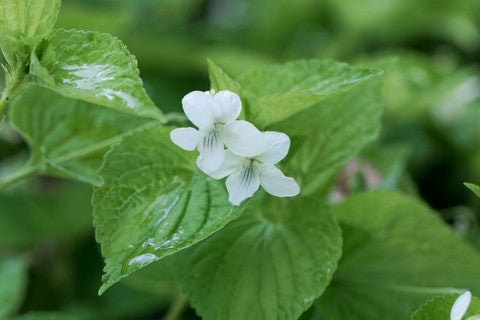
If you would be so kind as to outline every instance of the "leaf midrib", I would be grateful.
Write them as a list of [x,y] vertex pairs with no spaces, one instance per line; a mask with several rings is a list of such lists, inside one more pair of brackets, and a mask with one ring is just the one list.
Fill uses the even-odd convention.
[[17,176],[20,171],[23,179],[34,174],[49,171],[44,167],[49,166],[61,166],[66,162],[75,159],[79,159],[104,148],[120,142],[126,136],[131,134],[136,131],[148,128],[157,125],[162,124],[162,122],[155,120],[126,131],[120,134],[102,141],[74,151],[65,154],[57,158],[51,159],[42,156],[38,149],[32,148],[32,153],[30,158],[22,169],[0,180],[0,184],[3,181],[9,181],[13,177]]
[[124,137],[130,134],[135,131],[144,129],[161,123],[158,121],[153,121],[148,123],[129,130],[122,133],[111,138],[102,141],[84,148],[67,153],[55,159],[50,159],[40,158],[47,161],[47,163],[54,163],[58,165],[70,160],[83,157],[90,154],[121,141]]

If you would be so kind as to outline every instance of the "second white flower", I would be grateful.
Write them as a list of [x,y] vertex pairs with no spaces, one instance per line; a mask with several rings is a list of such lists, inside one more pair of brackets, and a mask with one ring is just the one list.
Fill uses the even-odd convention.
[[209,173],[210,176],[216,179],[221,179],[228,176],[226,183],[227,189],[229,193],[229,200],[233,205],[238,205],[244,200],[252,196],[261,186],[270,194],[279,197],[290,197],[298,195],[300,191],[300,187],[293,178],[285,176],[282,171],[274,165],[287,156],[290,145],[290,139],[286,134],[278,132],[268,131],[263,133],[263,137],[267,142],[267,148],[264,152],[257,156],[249,158],[238,156],[227,150],[224,162],[218,170]]

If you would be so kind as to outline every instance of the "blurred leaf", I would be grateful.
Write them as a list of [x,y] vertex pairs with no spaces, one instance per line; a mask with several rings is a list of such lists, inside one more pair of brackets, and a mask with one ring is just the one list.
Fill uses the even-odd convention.
[[193,174],[196,169],[193,155],[181,150],[171,142],[169,136],[170,128],[156,126],[142,131],[126,138],[108,153],[100,173],[105,183],[96,189],[93,199],[94,211],[94,222],[97,240],[101,245],[106,264],[101,293],[127,275],[151,263],[185,248],[209,236],[240,215],[244,207],[234,207],[229,203],[227,193],[222,182],[211,179],[198,172]]
[[385,103],[386,116],[388,121],[393,123],[404,122],[412,119],[418,121],[425,115],[438,108],[447,119],[452,115],[458,114],[464,108],[460,107],[466,99],[470,99],[476,87],[472,77],[474,71],[462,67],[452,58],[448,56],[429,56],[409,51],[398,51],[393,53],[370,57],[362,60],[362,64],[366,64],[381,68],[385,70],[382,87],[382,97]]
[[[426,302],[416,311],[411,315],[410,320],[420,320],[443,319],[449,319],[450,315],[451,309],[459,294],[449,294],[438,297],[436,297]],[[476,315],[480,315],[480,299],[476,297],[472,297],[470,305],[467,311],[462,319],[471,319],[468,317],[472,317]]]
[[0,317],[3,318],[15,312],[20,307],[27,284],[28,272],[26,263],[23,259],[11,258],[9,259],[4,259],[0,260]]
[[478,196],[480,197],[480,187],[476,185],[469,183],[465,183],[463,184]]
[[377,189],[387,189],[398,190],[409,194],[416,195],[416,188],[406,170],[407,158],[410,154],[409,150],[403,145],[388,144],[390,145],[374,145],[365,149],[360,155],[354,158],[344,166],[336,177],[334,188],[330,190],[329,199],[332,202],[337,203],[342,201],[351,194]]
[[351,196],[345,203],[335,206],[333,212],[339,220],[344,236],[343,255],[331,284],[323,296],[315,305],[316,312],[331,320],[349,318],[360,319],[405,319],[424,301],[439,294],[464,291],[467,287],[475,294],[480,291],[480,256],[474,249],[465,243],[453,232],[427,207],[419,201],[394,192],[378,191]]
[[[160,318],[156,315],[162,314],[163,310],[167,309],[174,299],[180,293],[180,284],[177,280],[177,269],[175,263],[175,255],[168,256],[133,273],[116,285],[110,288],[100,297],[92,295],[91,300],[95,307],[89,305],[86,311],[91,316],[87,319],[141,319]],[[88,291],[93,293],[98,286]],[[86,276],[93,273],[85,273]],[[121,305],[118,301],[122,301]]]
[[[162,272],[166,270],[162,267],[164,260],[168,260],[169,256],[167,258],[152,264],[131,275],[117,285],[111,288],[100,297],[92,301],[98,302],[99,306],[92,310],[92,315],[87,319],[150,319],[145,315],[150,315],[159,314],[163,310],[167,309],[170,304],[179,291],[179,284],[172,281],[162,281],[163,275],[153,271]],[[148,276],[143,272],[147,268]],[[121,305],[118,301],[122,301]]]
[[[388,0],[380,2],[373,0],[361,2],[353,0],[329,0],[328,2],[335,18],[337,33],[336,41],[342,43],[342,47],[351,47],[350,55],[368,46],[370,40],[385,46],[390,45],[409,43],[415,41],[427,41],[431,39],[438,39],[444,42],[451,42],[469,49],[477,48],[479,37],[478,29],[475,25],[478,10],[476,1],[464,0],[455,1],[441,0],[424,0],[420,2],[413,0]],[[408,23],[405,23],[404,17],[408,17]]]
[[61,13],[58,18],[56,26],[59,28],[70,29],[94,30],[104,33],[108,33],[117,36],[123,33],[121,32],[131,25],[136,16],[132,13],[132,9],[127,2],[119,3],[115,0],[115,4],[105,8],[101,5],[106,1],[96,2],[95,10],[92,10],[92,6],[84,2],[86,1],[74,1],[70,0],[64,2],[62,5]]
[[[463,239],[469,243],[478,250],[480,250],[480,225],[479,218],[475,211],[475,208],[463,205],[452,207],[446,209],[442,209],[440,213],[441,213],[443,219],[453,226],[454,230],[463,237]],[[476,199],[477,195],[472,196]]]
[[9,121],[22,135],[30,146],[31,152],[31,158],[26,167],[31,172],[61,176],[65,176],[92,184],[100,184],[101,180],[97,172],[101,165],[103,156],[110,146],[120,141],[123,134],[147,123],[147,120],[77,100],[68,99],[43,88],[33,87],[12,102],[9,114]]
[[[180,38],[177,34],[163,33],[160,38],[156,33],[152,34],[146,31],[141,34],[136,30],[132,30],[127,37],[122,37],[132,52],[134,52],[141,64],[142,68],[152,72],[156,72],[163,75],[170,74],[174,78],[180,75],[190,82],[193,77],[204,76],[205,70],[205,61],[209,58],[221,65],[223,69],[231,75],[236,76],[260,65],[266,65],[277,61],[270,57],[254,51],[248,50],[248,48],[231,45],[222,42],[218,43],[207,43],[203,38],[195,36],[192,37],[191,33],[183,34]],[[202,83],[206,88],[208,84]]]
[[[91,206],[89,202],[91,195],[91,190],[89,186],[79,184],[71,185],[58,185],[45,183],[42,187],[43,192],[22,192],[16,188],[9,192],[0,193],[0,248],[35,246],[47,241],[65,242],[86,234],[91,228]],[[54,192],[48,193],[49,189]]]
[[55,312],[29,312],[29,313],[21,315],[11,318],[11,320],[79,320],[88,319],[88,318],[71,314],[67,313]]
[[297,137],[302,144],[296,152],[292,154],[287,166],[286,172],[297,179],[302,187],[302,194],[311,194],[325,182],[325,175],[331,174],[332,170],[337,168],[344,164],[362,149],[366,145],[376,138],[380,130],[382,109],[379,99],[378,82],[374,81],[353,88],[349,91],[327,100],[292,117],[271,128],[286,133],[292,137]]
[[245,74],[238,80],[244,91],[246,97],[250,104],[248,112],[252,122],[262,127],[284,120],[313,105],[332,96],[346,91],[356,84],[360,83],[380,74],[381,70],[352,67],[346,64],[327,60],[300,60],[281,65],[264,67]]
[[390,144],[390,145],[368,148],[361,154],[360,158],[365,158],[372,167],[377,170],[380,176],[380,179],[378,187],[382,188],[395,189],[399,187],[406,172],[405,173],[408,158],[411,154],[409,149],[404,145],[400,145]]
[[177,258],[174,254],[170,256],[167,256],[160,261],[151,264],[127,277],[123,282],[124,285],[142,292],[150,293],[164,297],[166,302],[179,292],[180,286],[178,279],[178,269],[175,263]]
[[59,29],[54,32],[48,42],[47,46],[38,58],[33,54],[31,64],[31,72],[35,77],[36,82],[65,96],[105,106],[136,115],[158,119],[163,119],[164,117],[145,92],[137,67],[137,62],[134,56],[130,54],[123,43],[110,35],[89,31],[69,30]]
[[442,96],[442,101],[432,111],[432,119],[435,125],[438,126],[439,130],[447,136],[448,142],[453,144],[457,148],[463,152],[467,153],[471,153],[472,149],[472,145],[478,145],[480,142],[480,129],[478,125],[478,119],[480,119],[480,77],[476,76],[472,76],[457,84],[445,90],[446,91]]
[[0,0],[0,29],[4,29],[24,37],[34,37],[45,38],[49,35],[53,28],[60,8],[61,0]]
[[[342,172],[344,176],[340,178],[346,178],[348,175],[359,174],[363,182],[363,187],[355,190],[349,190],[353,192],[375,189],[389,189],[401,191],[407,194],[416,196],[417,192],[415,184],[407,171],[407,164],[412,155],[411,151],[406,145],[402,144],[391,143],[391,144],[374,145],[365,149],[357,158],[355,158],[345,166]],[[357,167],[355,172],[350,172]]]
[[314,199],[298,198],[289,200],[269,198],[267,203],[260,207],[250,206],[249,211],[238,220],[231,223],[222,230],[191,248],[181,253],[178,261],[184,285],[192,303],[199,315],[208,320],[221,319],[297,319],[327,287],[336,268],[341,252],[341,237],[340,230],[330,211],[319,201]]

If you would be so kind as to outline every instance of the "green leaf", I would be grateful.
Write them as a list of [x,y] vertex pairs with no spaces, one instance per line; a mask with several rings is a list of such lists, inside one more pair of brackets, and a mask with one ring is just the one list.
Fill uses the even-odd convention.
[[27,264],[23,259],[12,258],[8,259],[4,259],[0,260],[0,317],[2,318],[13,313],[20,307],[27,284]]
[[248,73],[239,78],[238,81],[242,87],[249,104],[248,114],[252,122],[261,127],[265,127],[288,118],[303,110],[317,103],[349,89],[353,86],[380,74],[381,70],[364,68],[352,67],[346,64],[327,60],[302,60],[287,63],[283,65],[264,67]]
[[436,213],[417,200],[388,190],[354,195],[345,202],[332,208],[339,221],[344,235],[343,255],[331,284],[323,296],[315,305],[316,313],[328,319],[365,319],[372,320],[405,319],[421,304],[426,300],[440,294],[465,291],[467,287],[475,294],[480,293],[480,255],[445,225]]
[[13,95],[16,88],[23,79],[25,72],[27,62],[31,53],[42,40],[48,37],[54,26],[61,4],[61,0],[0,0],[0,46],[3,54],[8,65],[7,86],[8,95]]
[[[10,69],[7,68],[8,72],[9,73],[5,72],[6,87],[13,80],[9,80],[12,78],[11,74],[13,74],[12,70],[18,70],[24,66],[25,61],[28,61],[28,57],[31,49],[19,39],[10,33],[8,32],[3,32],[0,28],[0,46],[3,55]],[[22,69],[22,75],[24,72]]]
[[480,187],[474,184],[468,183],[464,183],[464,185],[477,195],[479,198],[480,196]]
[[[411,316],[410,320],[420,320],[443,319],[449,319],[450,315],[451,309],[459,294],[450,294],[436,297],[426,302],[415,312]],[[469,307],[463,318],[468,320],[472,316],[480,316],[480,299],[473,296]]]
[[234,80],[226,73],[211,60],[207,58],[209,77],[211,88],[217,91],[224,90],[228,90],[236,93],[241,96],[241,88],[239,84]]
[[38,83],[68,97],[83,100],[140,116],[164,120],[164,116],[148,96],[145,91],[137,67],[137,62],[134,56],[130,54],[123,43],[110,35],[89,31],[69,30],[59,29],[52,34],[40,57],[32,54],[31,71]]
[[32,173],[52,175],[72,178],[92,184],[102,183],[97,172],[101,165],[104,154],[110,146],[120,141],[123,134],[134,129],[146,124],[147,120],[77,100],[68,99],[43,88],[37,87],[32,87],[12,102],[9,114],[9,121],[21,134],[30,146],[31,152],[31,158],[26,167]]
[[223,319],[296,319],[321,295],[329,283],[340,258],[342,241],[339,227],[329,209],[316,199],[300,198],[287,200],[269,198],[269,202],[261,207],[252,204],[244,215],[204,241],[181,253],[178,261],[181,274],[184,275],[183,283],[192,304],[200,316],[206,320]]
[[102,292],[125,276],[153,262],[187,247],[209,236],[240,215],[244,207],[233,207],[228,201],[228,197],[223,182],[211,179],[201,173],[192,174],[196,170],[193,154],[181,150],[170,141],[169,134],[171,128],[156,126],[142,131],[126,138],[108,153],[100,173],[105,183],[96,189],[93,199],[94,211],[94,225],[96,229],[96,237],[101,246],[106,265],[104,271]]
[[11,33],[24,37],[33,37],[46,38],[51,32],[56,21],[61,4],[61,0],[0,0],[0,29],[8,30]]
[[32,184],[27,192],[16,189],[0,193],[0,249],[17,248],[33,248],[40,243],[65,243],[79,238],[86,235],[91,229],[91,207],[90,200],[92,191],[90,186],[82,184],[68,184],[48,181],[34,189]]
[[379,97],[379,82],[372,80],[335,97],[327,100],[292,117],[272,127],[272,129],[287,133],[291,137],[295,139],[298,150],[291,152],[291,157],[288,161],[286,172],[291,176],[295,177],[302,187],[302,194],[310,194],[317,190],[325,181],[328,177],[360,151],[364,147],[375,139],[380,131],[382,108]]
[[228,90],[238,94],[241,99],[243,107],[241,111],[240,117],[243,118],[245,117],[245,111],[247,108],[248,102],[245,98],[242,91],[241,86],[211,60],[207,58],[209,76],[210,84],[211,88],[217,92],[223,90]]

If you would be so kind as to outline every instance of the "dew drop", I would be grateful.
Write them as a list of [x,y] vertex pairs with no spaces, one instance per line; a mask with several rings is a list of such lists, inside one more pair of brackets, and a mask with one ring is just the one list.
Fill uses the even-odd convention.
[[128,265],[131,266],[136,265],[134,266],[142,267],[154,261],[157,257],[156,255],[149,253],[145,254],[143,254],[135,257],[130,260],[129,259]]

